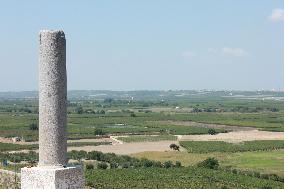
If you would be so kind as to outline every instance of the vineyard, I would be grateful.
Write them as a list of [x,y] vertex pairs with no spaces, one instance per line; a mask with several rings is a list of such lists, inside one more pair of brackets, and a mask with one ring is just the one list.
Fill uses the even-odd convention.
[[157,188],[164,189],[169,189],[178,188],[183,189],[187,188],[194,189],[208,188],[215,189],[249,189],[265,189],[269,187],[276,189],[280,189],[284,187],[284,183],[242,175],[238,175],[218,170],[214,170],[201,168],[195,168],[191,167],[189,168],[176,168],[164,169],[158,168],[130,169],[88,170],[85,173],[87,185],[99,189],[121,189],[144,188],[153,189]]
[[221,141],[182,141],[179,143],[191,153],[200,153],[219,152],[237,152],[256,151],[275,150],[280,149],[284,149],[284,141],[278,140],[271,140],[273,141],[268,140],[265,140],[261,141],[248,141],[240,143],[229,143]]
[[[38,144],[25,145],[9,143],[1,143],[0,141],[0,150],[1,152],[8,151],[26,150],[34,150],[38,149]],[[110,143],[112,142],[70,142],[72,143],[67,143],[67,146],[70,147],[88,146],[108,145],[112,144]]]
[[152,142],[166,140],[170,140],[174,141],[177,140],[177,137],[173,135],[159,135],[155,136],[145,135],[136,135],[136,136],[120,137],[116,138],[124,142]]

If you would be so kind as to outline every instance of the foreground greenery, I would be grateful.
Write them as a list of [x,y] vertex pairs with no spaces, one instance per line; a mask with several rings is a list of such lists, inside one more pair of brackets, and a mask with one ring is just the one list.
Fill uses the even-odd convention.
[[177,188],[188,188],[192,189],[209,188],[215,189],[225,188],[234,189],[238,188],[249,189],[261,189],[269,186],[275,189],[279,189],[284,187],[284,184],[280,182],[252,177],[243,175],[238,175],[224,171],[201,168],[189,167],[191,168],[177,168],[163,169],[159,168],[137,169],[95,170],[86,170],[85,175],[87,183],[89,186],[100,189],[115,188],[123,188],[127,189],[134,188],[147,188],[151,189],[156,188],[170,189]]

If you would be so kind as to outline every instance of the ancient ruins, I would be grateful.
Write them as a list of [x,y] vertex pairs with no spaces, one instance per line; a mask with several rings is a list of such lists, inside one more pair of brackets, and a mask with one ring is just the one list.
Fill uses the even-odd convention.
[[66,64],[66,43],[64,31],[59,30],[40,30],[39,49],[39,163],[37,167],[26,167],[21,170],[21,189],[28,189],[79,189],[84,188],[84,179],[82,167],[67,167],[67,133],[66,129],[67,119],[67,87]]

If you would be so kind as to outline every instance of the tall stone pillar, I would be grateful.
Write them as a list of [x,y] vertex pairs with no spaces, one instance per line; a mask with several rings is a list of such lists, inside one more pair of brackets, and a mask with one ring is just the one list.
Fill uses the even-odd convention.
[[67,167],[67,133],[66,129],[67,119],[67,87],[66,64],[66,42],[64,32],[59,30],[43,30],[40,32],[39,47],[39,163],[37,167],[29,168],[23,168],[21,171],[21,189],[79,189],[84,188],[84,181],[83,172],[80,167]]
[[52,31],[44,30],[40,32],[39,57],[39,166],[47,166],[51,165],[58,166],[65,166],[67,163],[66,151],[67,153],[66,127],[67,119],[66,113],[67,111],[67,88],[66,65],[66,43],[64,31]]

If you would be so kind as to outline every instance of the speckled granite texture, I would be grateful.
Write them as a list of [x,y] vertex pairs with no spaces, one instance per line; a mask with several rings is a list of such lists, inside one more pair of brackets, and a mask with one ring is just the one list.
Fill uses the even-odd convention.
[[65,167],[67,163],[67,134],[66,130],[67,116],[67,87],[66,64],[66,42],[64,32],[59,30],[43,30],[40,32],[39,61],[39,162],[38,167],[26,168],[21,168],[21,189],[84,189],[84,177],[83,170],[79,167]]
[[66,168],[60,167],[62,168],[49,167],[45,166],[47,167],[42,167],[22,168],[21,171],[21,189],[83,189],[85,181],[84,182],[83,170],[79,167],[70,167]]
[[67,116],[66,112],[67,94],[66,59],[66,41],[64,32],[59,30],[42,30],[40,33],[39,58],[39,166],[64,165],[68,164],[66,154],[67,150],[66,129]]

